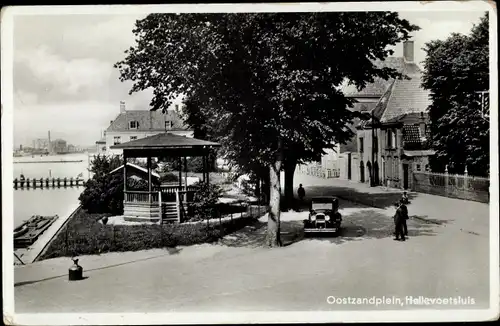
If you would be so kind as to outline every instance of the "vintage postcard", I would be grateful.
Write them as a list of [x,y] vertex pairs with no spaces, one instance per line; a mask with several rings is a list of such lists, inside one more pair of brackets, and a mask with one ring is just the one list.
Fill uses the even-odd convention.
[[1,16],[3,293],[4,323],[13,325],[299,323],[445,321],[479,321],[499,319],[498,118],[497,14],[495,4],[484,1],[452,2],[364,2],[219,4],[186,4],[151,6],[43,6],[3,8]]

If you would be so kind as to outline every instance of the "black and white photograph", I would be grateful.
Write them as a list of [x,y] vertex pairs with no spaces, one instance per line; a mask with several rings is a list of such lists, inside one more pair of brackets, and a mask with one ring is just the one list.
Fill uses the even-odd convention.
[[58,6],[10,6],[1,9],[3,303],[5,324],[31,325],[285,323],[478,321],[497,320],[500,315],[498,189],[498,99],[497,16],[495,4],[485,1],[361,2]]

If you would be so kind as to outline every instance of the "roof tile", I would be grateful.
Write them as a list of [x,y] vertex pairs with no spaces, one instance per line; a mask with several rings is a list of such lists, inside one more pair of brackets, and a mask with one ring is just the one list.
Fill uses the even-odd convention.
[[[165,131],[165,122],[172,121],[172,126],[171,130],[187,130],[188,128],[184,122],[180,114],[174,110],[169,110],[165,113],[160,111],[140,110],[127,110],[126,112],[120,113],[107,129],[107,131],[119,131],[134,130],[141,131],[158,130]],[[129,129],[129,123],[132,121],[137,121],[139,125],[138,129]]]

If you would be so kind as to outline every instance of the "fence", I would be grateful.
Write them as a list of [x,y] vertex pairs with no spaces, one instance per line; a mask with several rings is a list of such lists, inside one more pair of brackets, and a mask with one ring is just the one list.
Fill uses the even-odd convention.
[[488,178],[472,176],[466,174],[462,175],[443,173],[421,172],[413,172],[413,189],[414,191],[461,199],[470,200],[486,203],[489,203],[489,188],[490,182]]
[[299,173],[317,177],[322,178],[339,178],[340,176],[340,169],[330,169],[324,168],[318,165],[300,165],[298,171],[299,169]]

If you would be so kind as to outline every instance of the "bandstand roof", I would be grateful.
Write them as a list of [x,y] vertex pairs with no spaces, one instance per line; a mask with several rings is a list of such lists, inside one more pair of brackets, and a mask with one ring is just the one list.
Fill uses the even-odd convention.
[[179,155],[196,156],[200,156],[205,154],[205,152],[212,148],[221,147],[219,143],[178,135],[166,132],[116,145],[109,147],[112,149],[121,149],[128,154],[138,157],[145,155],[162,155],[167,154],[175,156]]

